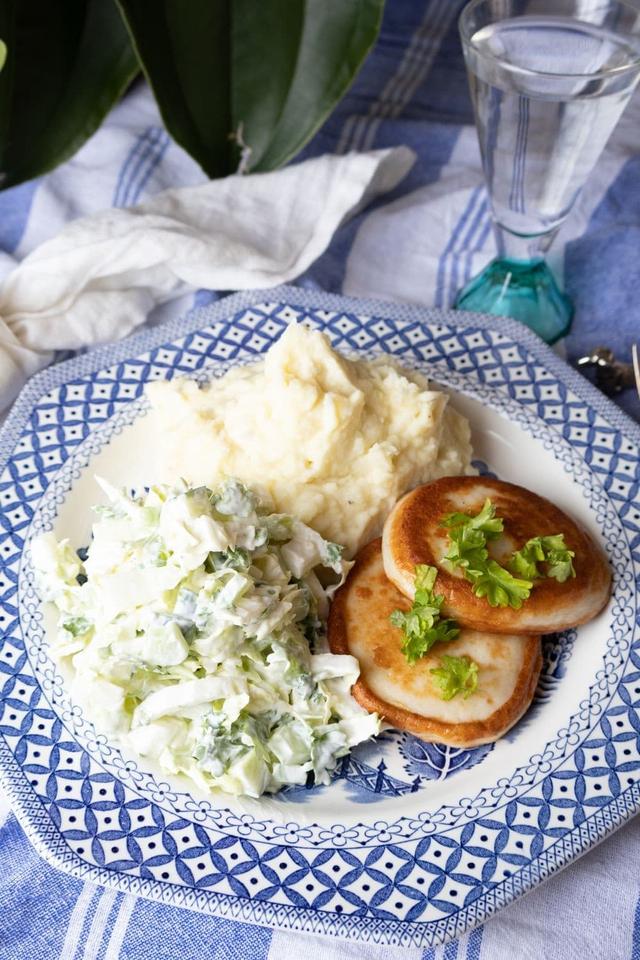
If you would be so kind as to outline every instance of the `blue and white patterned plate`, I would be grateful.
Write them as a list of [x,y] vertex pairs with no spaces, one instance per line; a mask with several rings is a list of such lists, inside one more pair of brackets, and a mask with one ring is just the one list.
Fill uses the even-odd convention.
[[[253,922],[383,943],[431,945],[465,932],[594,845],[640,808],[640,626],[636,599],[640,568],[640,430],[526,330],[510,321],[358,301],[285,287],[274,291],[233,296],[177,322],[51,368],[30,381],[3,432],[0,453],[0,771],[22,824],[40,852],[55,865],[77,876],[176,905]],[[28,541],[51,527],[78,546],[87,541],[89,504],[99,499],[94,473],[134,486],[151,477],[155,440],[144,430],[144,384],[151,379],[183,375],[211,376],[266,351],[291,318],[303,318],[327,332],[340,350],[366,353],[384,350],[455,391],[455,403],[471,420],[479,466],[545,494],[579,518],[605,546],[614,568],[614,593],[608,609],[591,625],[546,640],[544,671],[534,705],[517,727],[496,745],[469,751],[426,744],[408,734],[388,732],[343,761],[330,787],[289,789],[276,798],[250,804],[194,795],[185,784],[167,780],[108,742],[67,698],[64,682],[49,656],[46,618],[34,590]]]

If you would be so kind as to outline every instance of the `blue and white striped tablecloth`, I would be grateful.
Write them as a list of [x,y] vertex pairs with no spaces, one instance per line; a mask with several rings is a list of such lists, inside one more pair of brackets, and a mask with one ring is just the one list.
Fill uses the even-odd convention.
[[[49,867],[31,847],[11,813],[0,798],[0,960],[212,960],[218,958],[297,960],[301,954],[325,960],[384,960],[388,958],[466,960],[579,960],[590,957],[612,960],[640,960],[640,820],[636,819],[576,864],[465,937],[440,948],[423,950],[373,946],[282,932],[190,913],[78,881]],[[298,282],[344,293],[447,306],[457,290],[492,254],[490,219],[455,24],[462,0],[395,0],[387,5],[381,37],[351,92],[305,150],[304,156],[408,143],[419,159],[404,183],[339,230],[328,250]],[[627,360],[633,338],[640,339],[638,304],[640,297],[640,99],[635,97],[554,247],[553,260],[577,306],[573,329],[564,346],[571,360],[604,341]],[[110,205],[130,205],[166,187],[201,183],[202,171],[166,134],[148,90],[141,84],[114,110],[105,124],[74,158],[48,176],[0,194],[0,277],[39,243],[56,233],[66,221]],[[217,297],[212,291],[199,291],[171,306],[173,314]],[[630,390],[619,401],[635,417],[640,417],[640,403]]]

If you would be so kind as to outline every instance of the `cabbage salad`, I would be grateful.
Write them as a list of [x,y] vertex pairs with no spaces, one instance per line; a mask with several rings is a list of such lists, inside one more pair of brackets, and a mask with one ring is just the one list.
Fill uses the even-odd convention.
[[342,559],[342,549],[290,515],[270,513],[253,493],[235,480],[218,488],[153,486],[142,495],[128,495],[99,480],[110,504],[94,508],[97,516],[88,550],[74,551],[69,542],[47,532],[32,543],[32,558],[42,599],[54,603],[59,613],[53,655],[72,666],[71,694],[99,730],[113,734],[124,747],[157,761],[165,772],[186,774],[202,788],[255,797],[288,785],[304,785],[311,774],[317,783],[327,783],[337,762],[350,748],[378,732],[379,720],[359,706],[349,692],[360,671],[355,657],[328,653],[323,624],[329,596],[317,575],[324,567],[342,582],[350,565]]

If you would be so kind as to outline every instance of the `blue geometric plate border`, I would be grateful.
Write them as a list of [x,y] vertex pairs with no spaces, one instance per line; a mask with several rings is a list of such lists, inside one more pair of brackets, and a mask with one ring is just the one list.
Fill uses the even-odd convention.
[[[640,428],[525,328],[509,320],[358,300],[288,287],[234,295],[178,320],[42,371],[25,387],[0,435],[0,776],[25,830],[43,857],[71,874],[164,902],[257,923],[397,945],[433,945],[462,934],[588,850],[640,809],[640,622],[635,604],[640,580]],[[330,331],[343,350],[382,349],[415,366],[446,370],[448,383],[465,393],[465,377],[474,376],[473,395],[501,409],[544,443],[581,486],[608,544],[617,580],[606,658],[578,714],[563,731],[487,797],[480,794],[427,818],[390,822],[339,824],[321,834],[292,823],[266,829],[256,817],[241,815],[220,822],[154,794],[158,783],[120,765],[103,740],[89,747],[78,715],[66,704],[57,677],[39,646],[39,612],[22,549],[36,519],[63,501],[75,459],[109,419],[129,419],[144,380],[174,370],[193,374],[204,362],[227,362],[264,352],[287,319],[301,314]],[[80,380],[92,384],[92,403],[80,390],[76,403],[73,392]],[[59,414],[76,404],[71,419]]]

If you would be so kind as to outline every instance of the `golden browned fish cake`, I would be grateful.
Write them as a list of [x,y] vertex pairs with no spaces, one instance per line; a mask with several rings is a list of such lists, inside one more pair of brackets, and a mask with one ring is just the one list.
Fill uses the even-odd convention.
[[[438,567],[436,592],[444,596],[443,613],[476,630],[504,633],[549,633],[573,627],[592,619],[606,605],[611,589],[611,572],[604,553],[575,521],[547,500],[520,486],[485,477],[447,477],[416,488],[399,501],[387,519],[383,534],[383,558],[386,575],[408,597],[413,597],[416,564],[426,564]],[[486,598],[475,597],[472,585],[460,569],[450,571],[441,561],[449,549],[448,532],[441,524],[442,517],[453,511],[474,515],[480,511],[487,497],[496,507],[496,515],[504,520],[504,534],[488,544],[489,556],[505,566],[510,556],[531,538],[562,533],[567,547],[574,552],[575,577],[561,583],[551,577],[537,580],[528,600],[518,609],[507,607],[491,607]]]
[[[463,629],[455,640],[435,645],[425,657],[410,666],[401,650],[402,631],[390,623],[389,616],[394,609],[408,609],[411,603],[385,576],[381,551],[381,539],[376,539],[361,550],[345,584],[337,592],[331,606],[328,628],[329,642],[332,652],[355,655],[360,665],[360,676],[351,691],[355,699],[368,710],[379,713],[390,725],[416,734],[425,740],[458,746],[471,747],[496,740],[515,724],[531,703],[542,664],[540,637],[489,634]],[[467,655],[479,665],[477,690],[467,698],[459,695],[448,701],[442,699],[430,671],[438,666],[442,654],[457,656]]]

